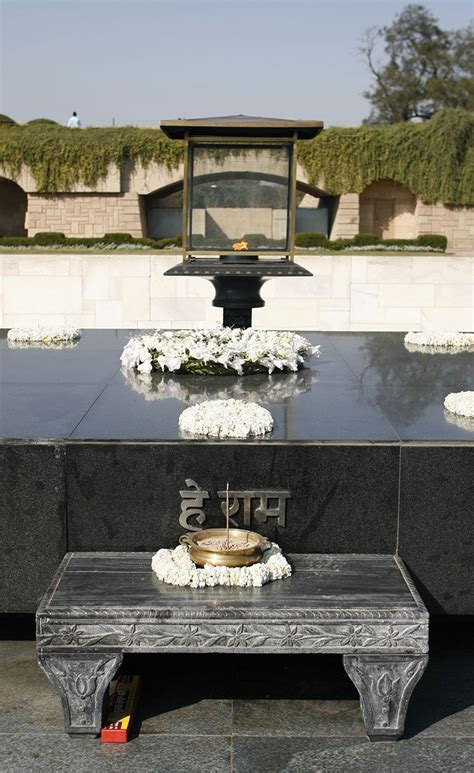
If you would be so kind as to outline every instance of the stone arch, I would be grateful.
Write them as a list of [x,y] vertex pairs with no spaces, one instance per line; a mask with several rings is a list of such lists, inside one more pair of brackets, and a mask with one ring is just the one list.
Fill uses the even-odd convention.
[[[182,205],[183,179],[172,182],[148,194],[143,197],[147,228],[147,235],[153,238],[171,237],[180,234],[182,229]],[[337,197],[327,195],[324,191],[303,181],[297,180],[297,215],[296,228],[297,232],[306,231],[318,231],[327,235],[330,231],[337,203]],[[256,172],[237,171],[208,174],[202,177],[202,182],[210,182],[226,178],[255,180]],[[276,175],[262,174],[262,178],[269,182],[278,182],[281,178]]]
[[27,195],[23,189],[15,182],[5,177],[0,177],[0,235],[7,236],[26,236],[27,232],[25,227],[25,223],[27,208]]
[[416,197],[409,189],[400,183],[389,179],[385,179],[369,184],[359,196],[359,232],[374,234],[382,238],[414,238],[416,234],[416,219],[415,215]]

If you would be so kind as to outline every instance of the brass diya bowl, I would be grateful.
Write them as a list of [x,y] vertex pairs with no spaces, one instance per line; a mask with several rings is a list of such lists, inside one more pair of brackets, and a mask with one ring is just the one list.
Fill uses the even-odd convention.
[[180,537],[179,542],[189,547],[189,556],[195,564],[202,567],[206,564],[216,566],[237,567],[250,566],[261,561],[263,557],[263,552],[271,547],[271,543],[260,534],[242,529],[229,529],[229,541],[227,545],[227,530],[223,528],[215,528],[185,534]]

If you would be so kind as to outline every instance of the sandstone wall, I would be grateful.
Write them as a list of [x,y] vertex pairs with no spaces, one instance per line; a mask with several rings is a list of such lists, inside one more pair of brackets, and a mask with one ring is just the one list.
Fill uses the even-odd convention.
[[431,205],[425,204],[419,200],[416,209],[417,230],[418,234],[445,234],[448,239],[448,247],[460,251],[474,250],[474,207],[450,207],[440,204]]
[[26,217],[26,226],[29,236],[33,236],[40,231],[57,231],[69,236],[100,236],[108,232],[125,232],[140,238],[146,231],[145,215],[142,209],[140,197],[135,193],[105,194],[68,194],[28,194],[28,209]]

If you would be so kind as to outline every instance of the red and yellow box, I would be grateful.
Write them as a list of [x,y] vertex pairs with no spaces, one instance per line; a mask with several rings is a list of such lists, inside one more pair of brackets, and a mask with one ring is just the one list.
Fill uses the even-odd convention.
[[128,741],[131,724],[134,712],[138,703],[141,678],[137,675],[122,675],[112,681],[109,690],[109,696],[107,714],[105,723],[101,730],[101,742],[111,742],[124,743]]

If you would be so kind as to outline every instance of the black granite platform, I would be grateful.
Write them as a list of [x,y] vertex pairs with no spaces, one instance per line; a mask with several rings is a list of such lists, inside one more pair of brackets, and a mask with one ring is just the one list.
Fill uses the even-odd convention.
[[[300,373],[271,376],[201,378],[154,375],[150,383],[120,369],[120,353],[133,330],[87,330],[75,347],[60,350],[10,349],[3,330],[0,339],[0,489],[5,516],[2,537],[7,566],[2,581],[1,610],[13,612],[34,611],[50,577],[66,550],[150,550],[173,545],[183,529],[179,524],[181,491],[189,477],[210,493],[207,526],[221,518],[216,492],[229,480],[234,489],[286,489],[291,491],[285,528],[271,518],[258,528],[292,552],[400,553],[415,578],[431,613],[474,614],[471,571],[472,538],[474,434],[465,423],[450,421],[442,409],[446,393],[471,388],[474,383],[474,354],[415,354],[404,348],[402,333],[305,333],[323,352]],[[236,397],[261,401],[274,416],[275,426],[271,439],[255,441],[190,441],[179,436],[177,419],[182,410],[204,392],[207,397]]]

